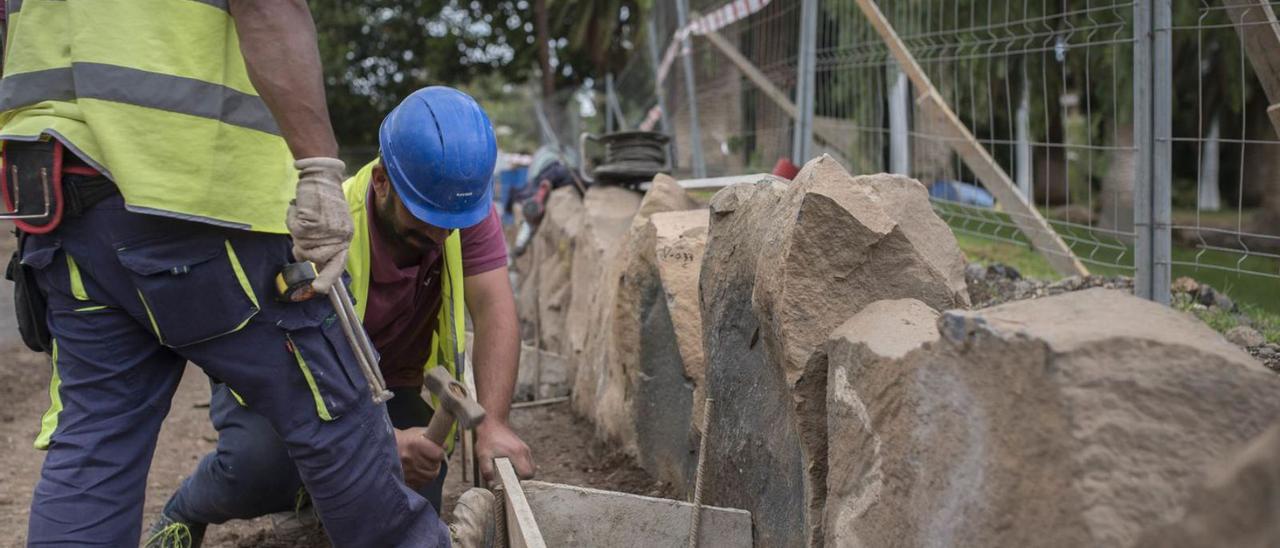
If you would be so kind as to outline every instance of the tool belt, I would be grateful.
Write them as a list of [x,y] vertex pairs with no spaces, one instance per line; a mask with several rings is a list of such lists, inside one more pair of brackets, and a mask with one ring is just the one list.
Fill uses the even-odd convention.
[[55,140],[32,142],[5,142],[0,153],[0,191],[6,210],[0,218],[13,220],[17,228],[14,232],[18,243],[5,272],[6,279],[14,282],[14,307],[19,330],[24,343],[34,352],[51,352],[52,340],[47,323],[47,295],[38,287],[35,270],[22,263],[23,252],[30,234],[46,234],[56,229],[64,219],[78,217],[95,204],[117,193],[118,189],[110,180],[72,154],[67,154],[63,145]]

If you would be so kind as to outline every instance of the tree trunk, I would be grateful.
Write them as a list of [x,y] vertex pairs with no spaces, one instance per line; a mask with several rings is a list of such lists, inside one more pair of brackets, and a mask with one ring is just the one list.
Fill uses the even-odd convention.
[[554,79],[554,73],[550,64],[550,50],[549,27],[547,5],[547,0],[533,0],[534,22],[536,31],[537,51],[539,63],[542,74],[542,92],[544,100],[549,100],[555,90]]

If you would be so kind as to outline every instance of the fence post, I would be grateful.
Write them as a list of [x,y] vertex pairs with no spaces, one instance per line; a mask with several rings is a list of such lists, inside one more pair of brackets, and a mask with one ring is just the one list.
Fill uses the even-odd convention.
[[907,75],[894,60],[888,62],[890,71],[889,110],[890,142],[890,171],[902,175],[911,175],[910,137],[910,111],[911,107],[910,84]]
[[815,88],[817,27],[818,11],[817,0],[802,0],[797,69],[797,84],[795,101],[798,111],[794,126],[793,159],[796,163],[802,165],[813,156],[813,119],[815,111]]
[[665,92],[666,86],[660,79],[661,60],[662,56],[658,42],[657,27],[652,17],[647,21],[649,41],[649,50],[654,73],[654,91],[660,113],[663,132],[668,133],[671,137],[669,144],[669,158],[673,169],[678,168],[678,158],[676,141],[674,137],[675,129],[672,125],[667,107]]
[[605,133],[613,133],[615,125],[614,118],[614,112],[612,108],[614,94],[613,75],[611,72],[605,74],[605,99],[604,103],[605,125]]
[[1022,62],[1020,83],[1020,97],[1015,119],[1016,126],[1015,163],[1016,175],[1015,179],[1025,201],[1029,204],[1034,203],[1033,188],[1033,157],[1030,133],[1030,84],[1025,62]]
[[[689,38],[686,34],[682,40],[681,49],[681,56],[686,90],[688,98],[689,119],[690,123],[691,157],[694,178],[706,178],[706,168],[703,156],[700,126],[698,118],[697,97],[695,84],[692,54]],[[684,29],[687,23],[688,15],[688,0],[674,0],[677,8],[677,24],[679,29]]]
[[1171,263],[1172,85],[1172,0],[1139,0],[1135,5],[1135,50],[1134,73],[1135,144],[1138,158],[1134,189],[1134,210],[1136,236],[1135,255],[1135,294],[1168,305],[1170,301]]

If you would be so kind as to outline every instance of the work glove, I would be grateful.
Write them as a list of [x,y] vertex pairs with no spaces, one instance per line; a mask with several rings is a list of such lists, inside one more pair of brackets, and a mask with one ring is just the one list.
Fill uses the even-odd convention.
[[333,284],[338,283],[345,268],[347,253],[353,234],[353,222],[341,187],[346,164],[335,158],[316,157],[297,160],[294,165],[300,174],[295,197],[288,208],[286,224],[294,242],[293,255],[298,261],[309,261],[315,264],[318,274],[312,285],[315,292],[327,294]]

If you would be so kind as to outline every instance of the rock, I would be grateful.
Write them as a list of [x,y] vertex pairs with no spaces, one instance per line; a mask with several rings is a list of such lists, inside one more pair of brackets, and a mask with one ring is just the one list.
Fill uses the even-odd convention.
[[1225,294],[1221,292],[1217,292],[1214,301],[1214,306],[1221,310],[1228,311],[1236,311],[1236,306],[1233,301]]
[[1221,292],[1216,290],[1207,284],[1200,284],[1199,290],[1196,294],[1197,301],[1206,307],[1215,307],[1222,310],[1229,311],[1233,311],[1235,307],[1234,303],[1228,296]]
[[1228,341],[1241,347],[1251,347],[1260,346],[1266,343],[1264,336],[1255,329],[1245,326],[1237,326],[1227,331],[1225,335]]
[[637,306],[629,309],[620,306],[615,325],[620,356],[627,367],[638,443],[638,462],[657,479],[671,484],[678,493],[692,492],[697,445],[705,396],[705,362],[703,358],[701,314],[698,299],[698,279],[707,230],[709,211],[700,209],[653,214],[640,239],[648,242],[639,255],[648,268],[629,270],[619,294],[632,294]]
[[1193,317],[1119,291],[1093,289],[975,311],[949,311],[938,322],[941,339],[902,354],[878,349],[876,333],[844,335],[849,352],[830,351],[830,368],[847,368],[848,389],[831,391],[853,400],[843,407],[866,412],[852,435],[874,441],[872,450],[858,450],[856,444],[832,440],[828,460],[845,470],[831,481],[854,478],[838,492],[852,495],[828,500],[826,537],[837,545],[980,546],[1129,546],[1151,525],[1178,521],[1181,501],[1190,493],[1196,472],[1225,450],[1250,439],[1280,417],[1280,379]]
[[1175,279],[1171,286],[1171,290],[1175,293],[1183,293],[1194,294],[1198,291],[1200,286],[1198,282],[1192,278],[1184,276]]
[[519,374],[513,400],[526,401],[569,396],[572,381],[568,377],[568,359],[562,356],[522,344]]
[[1177,522],[1155,528],[1143,535],[1137,546],[1141,548],[1208,548],[1222,546],[1262,548],[1280,546],[1280,485],[1280,424],[1276,424],[1213,469],[1203,483],[1197,486],[1186,499],[1185,508]]
[[[608,246],[602,249],[599,265],[593,265],[601,274],[589,309],[590,323],[578,324],[582,327],[584,351],[573,354],[575,376],[572,394],[575,410],[595,424],[597,434],[603,441],[619,443],[628,454],[637,455],[636,424],[633,413],[634,383],[639,366],[642,317],[662,294],[655,257],[656,231],[649,229],[651,216],[659,212],[687,209],[698,206],[671,176],[658,175],[628,219],[625,229],[611,234]],[[621,216],[609,216],[609,223],[621,223]],[[575,277],[581,272],[578,267],[586,268],[585,263],[576,263]],[[589,191],[587,207],[590,216],[592,195]],[[667,337],[667,345],[675,341]]]
[[577,238],[583,223],[584,213],[582,200],[574,188],[566,187],[552,192],[547,203],[547,211],[530,247],[517,263],[528,269],[521,272],[517,303],[520,317],[522,338],[547,351],[560,355],[568,355],[569,351],[566,322],[573,284],[572,262]]
[[[565,321],[566,349],[562,354],[570,359],[570,377],[576,379],[576,368],[588,357],[583,356],[588,334],[599,329],[607,312],[604,303],[611,302],[616,285],[604,283],[607,265],[612,265],[613,259],[640,203],[641,195],[617,186],[592,186],[587,192],[582,205],[581,225],[574,241],[571,270],[573,276]],[[603,360],[604,356],[593,356],[590,361]]]
[[850,177],[832,158],[825,156],[808,163],[790,186],[769,178],[754,184],[738,184],[720,191],[711,202],[712,218],[700,281],[709,398],[714,399],[707,461],[717,464],[706,471],[704,495],[709,503],[748,509],[756,517],[756,542],[766,546],[800,546],[820,543],[824,490],[826,371],[809,358],[832,330],[873,301],[913,297],[935,308],[967,307],[968,298],[964,281],[964,260],[948,227],[933,213],[924,186],[912,179],[891,175]]
[[883,496],[886,466],[882,454],[882,443],[854,386],[855,378],[859,386],[886,386],[896,382],[900,375],[897,365],[903,356],[927,343],[938,340],[937,312],[916,299],[873,302],[834,331],[828,341],[814,358],[828,362],[827,410],[828,470],[824,525],[826,546],[868,546],[853,524],[866,510]]
[[980,263],[968,263],[965,268],[965,273],[966,281],[971,284],[976,281],[982,280],[987,276],[988,268]]

